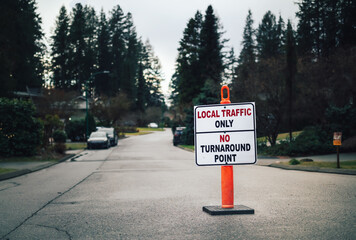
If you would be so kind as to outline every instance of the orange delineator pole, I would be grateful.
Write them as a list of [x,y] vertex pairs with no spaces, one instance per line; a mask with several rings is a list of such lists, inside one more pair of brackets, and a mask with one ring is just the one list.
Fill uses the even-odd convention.
[[[222,200],[222,208],[233,208],[234,206],[234,196],[233,175],[233,166],[221,166],[221,180]],[[221,89],[221,100],[220,104],[227,104],[231,103],[230,99],[230,95],[228,86],[224,85]],[[226,89],[227,91],[227,98],[223,98],[224,95],[223,90]]]

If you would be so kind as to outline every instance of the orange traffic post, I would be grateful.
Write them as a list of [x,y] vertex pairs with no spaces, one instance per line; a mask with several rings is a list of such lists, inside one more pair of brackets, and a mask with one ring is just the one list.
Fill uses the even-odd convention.
[[[233,173],[233,166],[221,166],[221,181],[222,201],[222,208],[234,208],[234,194]],[[221,87],[221,100],[220,104],[231,104],[230,97],[229,87],[225,85]],[[227,98],[224,98],[224,89],[228,90],[227,91]]]

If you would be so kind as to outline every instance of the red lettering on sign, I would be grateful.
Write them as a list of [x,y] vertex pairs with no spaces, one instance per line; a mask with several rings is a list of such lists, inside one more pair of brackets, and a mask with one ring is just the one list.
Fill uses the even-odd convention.
[[248,116],[252,115],[251,109],[250,108],[246,109],[244,108],[240,108],[242,109],[231,109],[221,110],[223,118],[224,117],[228,117],[243,116]]
[[198,110],[198,119],[203,118],[219,118],[220,116],[218,110],[212,110],[214,111],[207,110],[209,111],[203,111],[199,112]]
[[220,142],[229,142],[230,140],[230,136],[228,135],[220,135]]

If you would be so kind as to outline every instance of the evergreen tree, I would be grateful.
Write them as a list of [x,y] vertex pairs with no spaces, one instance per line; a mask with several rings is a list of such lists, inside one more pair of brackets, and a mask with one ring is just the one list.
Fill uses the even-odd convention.
[[222,78],[222,74],[224,70],[222,48],[223,50],[223,44],[221,40],[221,35],[219,21],[217,17],[215,16],[214,11],[211,5],[209,5],[205,13],[200,36],[200,51],[199,58],[201,67],[201,72],[204,83],[209,79],[213,80],[213,81],[216,86],[212,91],[219,92],[215,90],[220,86]]
[[312,0],[305,0],[300,3],[299,4],[299,12],[296,13],[296,15],[299,19],[297,32],[298,52],[302,55],[304,55],[311,54],[314,46],[313,39],[312,34],[313,36],[312,21],[313,23],[312,16],[312,11],[311,6]]
[[268,58],[277,56],[280,52],[281,41],[281,37],[280,35],[282,31],[281,29],[281,25],[276,23],[276,20],[275,15],[268,11],[263,17],[262,21],[257,30],[256,38],[257,42],[257,48],[258,58],[261,59],[266,59]]
[[340,14],[339,21],[340,19],[339,32],[339,41],[340,45],[347,48],[352,46],[355,44],[356,40],[356,13],[355,15],[356,9],[356,1],[354,0],[342,0],[344,1],[338,0],[338,5],[340,10]]
[[126,51],[125,38],[124,40],[125,24],[124,26],[125,20],[125,16],[120,6],[118,4],[111,12],[111,16],[109,20],[109,28],[111,39],[111,43],[110,41],[112,60],[111,58],[112,63],[112,67],[113,87],[114,92],[118,92],[122,87],[122,81],[124,69],[124,59]]
[[302,56],[310,55],[313,57],[329,56],[337,47],[344,44],[348,45],[356,39],[356,34],[354,28],[356,24],[356,20],[354,13],[356,9],[356,5],[355,1],[331,0],[327,0],[323,1],[319,0],[304,0],[299,3],[299,10],[296,14],[299,19],[298,29],[297,30],[298,36],[297,40],[298,44],[298,51]]
[[142,112],[146,109],[148,100],[147,101],[149,94],[145,81],[144,72],[144,65],[142,59],[140,59],[138,63],[137,82],[137,90],[136,107],[138,111]]
[[260,106],[257,112],[257,122],[260,127],[259,130],[259,134],[267,137],[272,146],[276,144],[277,136],[282,127],[283,120],[285,113],[286,82],[285,77],[285,57],[280,53],[284,53],[283,38],[283,19],[279,19],[278,23],[276,23],[275,17],[269,10],[264,16],[261,23],[258,28],[256,37],[257,43],[257,51],[258,59],[254,85],[256,87],[255,100],[257,105]]
[[181,78],[179,74],[178,73],[177,66],[176,69],[171,78],[171,82],[170,80],[169,86],[171,93],[169,98],[171,101],[171,105],[176,106],[178,106],[179,102],[179,91],[178,86],[181,80]]
[[0,76],[1,82],[0,93],[0,97],[11,96],[16,87],[16,80],[13,75],[16,65],[19,60],[20,53],[18,51],[18,46],[17,46],[20,41],[18,38],[17,31],[13,31],[15,30],[19,24],[17,19],[18,19],[20,14],[19,7],[19,1],[9,0],[5,0],[1,2],[2,12],[0,16]]
[[[93,83],[94,79],[90,79],[90,75],[98,71],[97,66],[97,36],[98,20],[94,8],[86,5],[84,8],[84,20],[85,18],[84,35],[85,46],[84,53],[84,63],[83,67],[86,74],[84,74],[85,78],[84,80],[86,81],[89,79],[92,81],[87,83],[88,86],[93,87]],[[97,81],[101,81],[102,75],[96,77]]]
[[253,28],[253,22],[251,10],[249,10],[246,19],[246,23],[244,28],[242,45],[242,49],[238,58],[237,77],[233,80],[232,85],[231,91],[233,92],[232,97],[232,101],[253,101],[256,94],[255,78],[254,80],[253,76],[256,70],[256,44],[254,39],[255,31]]
[[51,65],[53,73],[53,81],[54,87],[59,88],[65,89],[66,88],[70,88],[71,84],[70,71],[69,73],[70,68],[69,63],[70,56],[69,39],[68,40],[69,32],[69,19],[66,8],[62,6],[56,21],[56,27],[54,31],[54,35],[51,37],[52,41],[51,46],[52,65]]
[[137,110],[143,112],[149,107],[160,107],[164,102],[163,95],[161,91],[161,82],[163,79],[161,71],[161,66],[158,58],[154,54],[153,49],[151,45],[148,40],[143,44],[140,40],[138,43],[139,55],[137,75],[137,91],[136,106]]
[[21,60],[17,63],[16,68],[14,73],[14,77],[17,78],[17,89],[23,90],[27,87],[32,87],[41,88],[43,81],[43,74],[44,68],[41,60],[44,53],[45,46],[42,41],[44,35],[41,28],[41,24],[42,22],[40,16],[36,13],[36,9],[37,9],[35,0],[20,0],[20,9],[19,9],[21,13],[18,20],[19,25],[16,29],[18,36],[18,42],[20,49],[17,49],[19,56]]
[[237,71],[236,71],[238,64],[238,60],[236,56],[235,55],[235,51],[233,47],[232,47],[224,59],[224,68],[225,68],[222,80],[222,84],[224,85],[228,85],[232,83],[237,76]]
[[290,137],[290,141],[292,141],[292,133],[293,127],[292,123],[293,119],[292,112],[293,114],[293,100],[295,97],[293,93],[295,77],[297,72],[297,63],[296,48],[296,44],[294,35],[294,31],[291,24],[290,20],[288,20],[288,22],[285,36],[286,36],[285,42],[286,42],[285,50],[286,54],[286,88],[287,92],[288,110],[288,125]]
[[21,91],[26,91],[27,87],[41,88],[43,81],[44,66],[41,60],[44,53],[45,46],[42,42],[43,34],[41,27],[41,18],[36,12],[37,9],[35,0],[6,0],[1,3],[2,9],[2,13],[0,19],[0,75],[2,84],[0,92],[1,96],[10,96],[14,90]]
[[178,49],[179,52],[177,62],[177,74],[181,81],[177,82],[177,88],[179,103],[182,104],[188,104],[192,103],[193,98],[198,96],[204,84],[204,80],[202,77],[202,72],[200,58],[199,56],[200,52],[200,47],[201,43],[200,39],[200,35],[202,24],[202,17],[201,12],[197,11],[194,18],[190,19],[183,33],[183,37],[180,41],[180,46]]
[[138,43],[136,30],[134,26],[131,13],[127,13],[125,20],[125,29],[124,36],[126,44],[126,50],[124,58],[123,74],[122,85],[122,90],[127,94],[130,99],[136,99],[136,76],[138,69]]
[[284,21],[280,15],[278,21],[277,25],[277,29],[278,43],[278,51],[281,55],[285,53],[285,47],[284,49],[285,43],[285,25]]
[[253,24],[252,13],[249,9],[248,14],[248,15],[246,19],[246,24],[244,28],[242,45],[242,49],[238,60],[239,64],[242,64],[255,63],[256,59],[255,48],[256,48],[254,38],[255,31],[253,28]]
[[72,89],[81,92],[83,86],[86,80],[89,78],[90,74],[85,68],[86,62],[85,56],[86,48],[87,48],[85,38],[84,40],[85,32],[85,24],[86,26],[85,18],[85,14],[83,6],[78,2],[72,10],[72,19],[70,27],[70,32],[69,36],[70,46],[72,52],[70,61],[71,71],[71,77],[73,81],[72,85]]
[[145,44],[145,48],[147,52],[147,59],[144,72],[146,85],[147,89],[148,89],[149,95],[147,98],[147,105],[152,106],[160,107],[164,100],[163,95],[161,91],[161,82],[163,79],[161,71],[161,65],[157,56],[154,55],[154,52],[152,47],[148,40],[147,40]]
[[[110,35],[108,27],[108,22],[107,22],[105,14],[103,10],[101,10],[98,31],[98,60],[97,58],[98,66],[98,71],[107,71],[111,70],[111,56],[109,44],[110,40]],[[96,90],[99,95],[113,96],[112,81],[111,77],[107,74],[100,75],[100,80],[96,79],[94,81],[94,85]]]

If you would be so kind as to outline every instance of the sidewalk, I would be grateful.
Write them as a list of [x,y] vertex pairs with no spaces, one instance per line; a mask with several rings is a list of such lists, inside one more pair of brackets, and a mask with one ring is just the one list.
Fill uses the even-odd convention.
[[12,172],[1,174],[0,175],[0,181],[16,177],[33,172],[46,168],[65,161],[73,157],[77,154],[84,150],[68,150],[70,151],[66,151],[66,156],[60,160],[56,162],[50,161],[27,162],[0,162],[0,168],[15,169],[17,170]]

